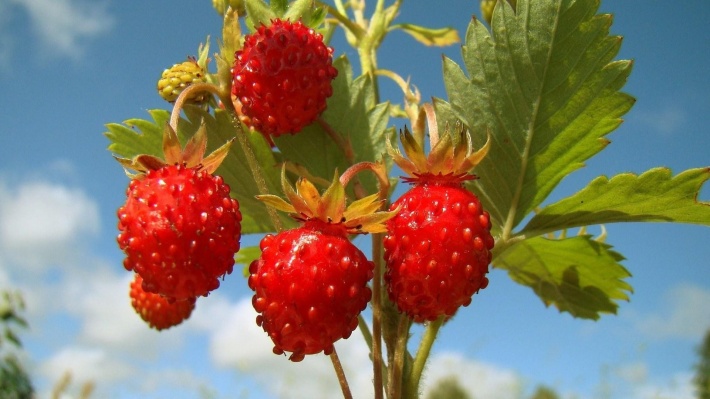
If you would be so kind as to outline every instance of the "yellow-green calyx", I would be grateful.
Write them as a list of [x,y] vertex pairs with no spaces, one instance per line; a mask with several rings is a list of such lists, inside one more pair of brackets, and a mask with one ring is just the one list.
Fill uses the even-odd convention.
[[484,146],[474,152],[470,133],[463,124],[457,123],[455,127],[455,132],[449,132],[448,127],[441,137],[436,127],[436,117],[431,106],[427,104],[422,108],[421,118],[425,111],[429,129],[430,145],[431,149],[428,155],[424,152],[423,133],[423,123],[421,123],[421,134],[413,135],[407,127],[400,131],[400,139],[404,155],[400,151],[398,147],[392,144],[390,140],[386,141],[388,153],[400,168],[411,177],[416,177],[428,175],[433,176],[457,176],[461,177],[466,175],[485,158],[490,147],[490,134]]
[[[181,164],[188,168],[198,168],[212,174],[220,165],[228,153],[233,140],[229,141],[205,157],[207,146],[207,137],[206,128],[203,124],[186,144],[184,148],[181,148],[177,135],[170,125],[166,124],[163,134],[163,147],[164,159],[149,154],[140,154],[131,159],[115,157],[118,162],[123,166],[128,176],[132,178],[139,178],[149,171],[159,169],[167,165]],[[134,174],[128,170],[139,172]]]
[[385,222],[396,214],[396,210],[391,212],[379,211],[382,201],[378,199],[378,194],[374,194],[355,201],[346,206],[346,199],[345,190],[336,173],[332,183],[321,196],[314,184],[304,178],[300,178],[293,188],[286,178],[284,169],[282,173],[282,186],[288,201],[274,195],[261,195],[256,197],[273,208],[289,213],[294,219],[301,221],[309,221],[315,219],[331,224],[341,224],[349,234],[386,232]]

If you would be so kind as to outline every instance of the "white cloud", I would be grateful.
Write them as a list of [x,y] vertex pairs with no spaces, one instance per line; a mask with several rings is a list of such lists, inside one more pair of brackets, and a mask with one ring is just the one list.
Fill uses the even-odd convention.
[[106,4],[102,2],[98,3],[78,0],[9,0],[13,3],[23,8],[28,13],[34,29],[46,50],[50,51],[56,54],[76,58],[80,57],[83,52],[83,44],[85,40],[109,31],[113,25],[113,18],[106,12]]
[[135,374],[128,364],[118,361],[104,350],[96,348],[67,347],[58,351],[40,366],[40,373],[51,381],[57,381],[68,372],[72,374],[72,380],[78,383],[92,382],[98,382],[105,384],[125,379]]
[[0,248],[19,264],[33,266],[37,268],[49,265],[70,254],[80,239],[97,233],[100,225],[97,204],[82,191],[47,182],[30,182],[10,190],[0,182]]
[[[302,362],[293,363],[284,356],[278,356],[272,353],[273,344],[266,334],[255,322],[256,314],[248,297],[232,304],[214,294],[198,305],[193,317],[194,325],[210,331],[210,352],[215,365],[225,368],[237,368],[240,372],[251,374],[269,392],[277,397],[302,398],[327,397],[339,397],[341,391],[329,358],[321,354],[306,357]],[[336,347],[350,385],[354,397],[372,397],[371,368],[367,348],[357,330],[350,339],[338,341]]]
[[663,296],[666,306],[657,313],[640,317],[636,320],[637,329],[646,336],[655,339],[663,339],[676,338],[698,340],[710,326],[710,291],[695,285],[682,284],[670,288]]
[[185,330],[182,325],[160,332],[149,327],[134,310],[130,303],[129,286],[133,274],[127,272],[119,274],[107,272],[84,273],[84,279],[73,279],[63,286],[63,296],[66,300],[66,309],[72,309],[82,322],[80,340],[111,350],[139,358],[154,358],[164,350],[180,351],[184,340]]
[[424,396],[435,386],[438,381],[452,377],[456,379],[460,386],[475,398],[498,399],[514,399],[518,398],[522,389],[522,379],[512,371],[488,364],[468,359],[457,353],[440,353],[430,359],[425,372],[423,384]]

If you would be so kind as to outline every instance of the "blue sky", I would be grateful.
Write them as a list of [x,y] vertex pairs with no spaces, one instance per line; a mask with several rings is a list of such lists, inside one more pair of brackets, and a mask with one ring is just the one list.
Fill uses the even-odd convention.
[[[248,287],[238,275],[228,277],[218,292],[199,302],[193,317],[181,326],[159,334],[146,328],[130,308],[127,295],[129,278],[121,266],[122,255],[115,244],[117,206],[123,201],[127,178],[106,150],[105,123],[148,117],[146,110],[166,107],[154,89],[161,70],[193,53],[208,34],[217,37],[221,22],[207,0],[134,2],[73,0],[0,0],[0,261],[0,287],[21,288],[26,298],[31,329],[22,335],[27,351],[25,360],[40,393],[45,396],[64,372],[71,369],[76,383],[94,379],[100,398],[194,398],[207,391],[219,398],[335,397],[338,391],[327,359],[314,356],[298,366],[270,353],[269,341],[255,325]],[[701,226],[658,224],[607,225],[609,242],[626,257],[634,292],[629,303],[622,303],[618,314],[595,322],[575,319],[545,307],[529,289],[512,283],[502,271],[491,272],[491,284],[440,333],[426,378],[429,382],[452,373],[479,399],[518,398],[539,383],[553,387],[566,398],[692,398],[690,383],[696,348],[710,324],[710,229]],[[609,137],[613,144],[559,186],[551,199],[570,195],[595,177],[668,165],[674,172],[709,165],[710,83],[706,75],[710,59],[710,3],[700,0],[681,2],[605,1],[600,9],[615,14],[612,32],[625,37],[619,58],[636,60],[626,91],[639,99],[623,125]],[[379,65],[410,76],[425,97],[446,97],[441,79],[441,53],[459,61],[459,48],[421,48],[403,34],[393,33],[383,47]],[[399,21],[454,26],[463,35],[471,14],[478,14],[477,1],[450,0],[432,10],[432,2],[405,2]],[[367,353],[358,335],[337,345],[357,397],[370,397]],[[400,94],[384,84],[383,97],[399,102]],[[356,54],[338,38],[336,53]],[[710,201],[710,188],[703,189],[698,199]]]

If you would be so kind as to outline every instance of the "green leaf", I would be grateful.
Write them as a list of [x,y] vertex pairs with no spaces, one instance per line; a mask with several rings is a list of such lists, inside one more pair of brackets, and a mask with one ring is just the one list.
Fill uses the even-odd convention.
[[[227,112],[222,110],[216,110],[213,116],[198,107],[189,106],[184,108],[187,119],[181,119],[178,128],[178,136],[183,146],[188,137],[192,137],[203,121],[207,128],[208,146],[207,152],[210,153],[228,141],[234,138],[236,134],[246,134],[265,175],[266,184],[269,192],[276,193],[280,192],[280,172],[270,147],[261,134],[244,129],[244,133],[239,132],[235,129]],[[240,145],[235,143],[230,147],[228,155],[214,174],[222,176],[231,189],[231,195],[239,201],[242,218],[242,234],[248,234],[274,231],[265,205],[255,198],[259,191]],[[163,109],[149,111],[154,120],[129,119],[122,124],[107,124],[108,132],[104,133],[112,142],[107,149],[118,155],[129,159],[139,154],[149,154],[162,158],[162,131],[169,118],[169,113]],[[293,221],[284,214],[281,219],[287,227],[293,225]],[[137,127],[137,131],[130,128]]]
[[604,137],[621,123],[620,119],[633,105],[635,99],[619,91],[626,81],[632,66],[631,61],[613,61],[620,48],[621,38],[608,35],[612,19],[611,15],[596,15],[599,0],[554,0],[546,1],[520,0],[517,5],[517,13],[510,7],[498,7],[492,22],[492,33],[481,23],[474,19],[469,26],[462,51],[464,63],[469,76],[449,58],[444,60],[444,79],[452,111],[473,131],[475,147],[480,147],[485,141],[487,130],[492,134],[492,147],[487,157],[474,171],[481,178],[472,185],[493,219],[495,233],[503,232],[506,236],[534,209],[541,204],[562,179],[604,148],[608,142]]
[[687,170],[673,177],[670,170],[666,168],[654,168],[638,176],[630,173],[619,174],[609,179],[605,176],[597,177],[587,187],[575,194],[543,209],[531,219],[521,234],[531,236],[572,227],[619,222],[677,222],[710,225],[710,203],[698,201],[697,196],[704,182],[710,179],[710,168],[701,168]]
[[457,31],[453,28],[447,27],[435,29],[431,28],[426,28],[421,26],[409,24],[396,24],[391,27],[391,29],[400,29],[411,36],[416,40],[425,45],[430,46],[448,46],[460,42],[460,39]]
[[524,240],[511,247],[495,259],[494,266],[506,270],[514,281],[532,288],[546,306],[554,305],[560,312],[568,312],[574,317],[597,320],[601,313],[616,313],[618,300],[629,300],[628,293],[632,292],[631,286],[622,280],[631,276],[619,262],[624,259],[620,254],[612,250],[610,245],[598,242],[586,235],[563,239],[551,239],[540,237]]
[[[389,111],[389,103],[376,103],[373,81],[367,76],[361,76],[353,80],[351,66],[346,57],[340,57],[333,62],[339,74],[333,82],[333,95],[328,100],[328,107],[321,117],[325,125],[315,122],[296,134],[279,136],[274,140],[285,160],[304,166],[313,175],[331,181],[334,170],[344,171],[352,164],[363,161],[371,162],[382,158],[386,151],[385,136],[388,131]],[[369,174],[362,174],[358,177],[368,194],[377,192],[377,182],[375,177]],[[339,141],[350,149],[346,151],[335,141]],[[387,160],[389,169],[391,161]]]
[[[152,121],[141,119],[130,119],[123,122],[123,124],[111,123],[106,125],[108,131],[104,133],[111,141],[108,150],[119,156],[130,159],[140,154],[146,154],[158,157],[163,159],[162,144],[163,130],[169,119],[169,113],[164,110],[149,110]],[[184,140],[183,136],[180,140]]]

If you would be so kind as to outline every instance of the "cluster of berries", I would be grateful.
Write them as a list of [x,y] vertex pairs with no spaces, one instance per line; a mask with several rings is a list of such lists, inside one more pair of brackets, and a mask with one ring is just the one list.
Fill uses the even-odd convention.
[[[431,134],[431,154],[424,155],[423,135],[414,138],[406,128],[400,135],[405,156],[389,142],[388,153],[408,176],[405,180],[413,186],[386,211],[379,211],[381,203],[377,194],[346,204],[345,190],[337,174],[323,195],[307,179],[299,179],[294,189],[282,173],[282,186],[288,201],[272,195],[258,196],[268,205],[288,213],[301,223],[297,228],[264,236],[260,244],[261,256],[249,266],[248,286],[255,292],[252,303],[258,314],[256,321],[273,340],[275,354],[290,352],[291,361],[301,361],[307,354],[331,353],[335,341],[349,337],[358,325],[358,317],[371,299],[374,264],[348,239],[352,234],[384,233],[385,282],[390,300],[416,323],[452,317],[459,307],[469,305],[472,295],[486,285],[493,244],[489,217],[474,194],[463,187],[463,182],[476,178],[469,172],[485,155],[487,146],[473,153],[469,134],[463,130],[456,145],[448,135]],[[228,195],[230,190],[220,177],[212,175],[226,150],[206,161],[194,148],[204,148],[203,138],[193,138],[184,151],[166,150],[166,162],[144,155],[123,164],[142,173],[129,185],[126,204],[119,209],[119,246],[126,252],[125,268],[138,274],[130,289],[134,307],[151,326],[159,329],[180,323],[194,308],[195,298],[206,295],[219,286],[219,278],[231,272],[239,245],[241,216],[238,203]],[[332,65],[332,50],[324,45],[322,36],[299,22],[275,20],[245,38],[244,47],[236,53],[233,70],[232,99],[242,122],[270,138],[299,131],[318,117],[325,108],[337,71]],[[166,149],[177,144],[175,133],[166,128]],[[426,116],[431,119],[434,113],[429,109]]]
[[118,245],[125,252],[124,267],[135,274],[130,293],[133,306],[138,313],[150,326],[160,330],[178,324],[191,315],[197,297],[205,296],[220,285],[219,279],[233,271],[235,253],[239,250],[241,233],[241,215],[238,202],[230,196],[230,188],[221,177],[212,175],[228,152],[229,142],[205,158],[206,134],[203,128],[181,149],[175,132],[167,125],[164,135],[165,160],[148,155],[140,155],[131,160],[119,159],[125,168],[137,171],[128,186],[126,203],[118,209]]

